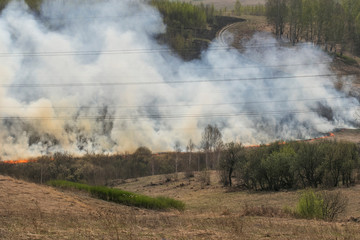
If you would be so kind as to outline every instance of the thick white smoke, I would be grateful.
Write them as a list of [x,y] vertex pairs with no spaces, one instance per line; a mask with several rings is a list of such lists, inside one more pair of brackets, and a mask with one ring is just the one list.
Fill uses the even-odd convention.
[[225,141],[235,140],[247,144],[263,143],[281,139],[285,140],[315,137],[339,127],[353,127],[355,107],[359,104],[357,100],[335,90],[333,86],[334,77],[329,67],[330,58],[320,50],[304,45],[294,48],[281,47],[272,36],[264,34],[258,34],[245,44],[245,50],[241,53],[237,50],[225,47],[215,41],[211,44],[210,48],[202,53],[201,59],[188,62],[183,61],[166,47],[155,42],[155,36],[166,31],[159,12],[142,1],[125,0],[91,1],[59,1],[49,0],[44,3],[40,15],[34,16],[22,1],[12,1],[0,16],[0,159],[5,160],[37,156],[58,151],[65,151],[73,154],[96,153],[119,153],[133,150],[141,145],[149,146],[153,151],[171,150],[178,140],[184,147],[190,138],[195,142],[200,142],[203,129],[208,124],[216,124],[222,130]]

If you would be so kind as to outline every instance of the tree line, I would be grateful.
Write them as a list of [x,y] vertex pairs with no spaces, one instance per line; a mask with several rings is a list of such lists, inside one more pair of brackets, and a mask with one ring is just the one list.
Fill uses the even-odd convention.
[[194,171],[211,170],[217,170],[222,184],[226,186],[236,186],[248,189],[277,191],[283,189],[297,189],[307,188],[349,186],[359,180],[360,174],[359,156],[360,148],[355,143],[330,141],[304,142],[276,142],[271,144],[245,148],[241,143],[232,142],[223,143],[221,130],[215,125],[208,124],[204,129],[201,140],[197,147],[190,138],[186,146],[182,146],[178,141],[174,142],[174,152],[152,153],[149,148],[141,146],[133,154],[103,155],[88,154],[81,157],[75,157],[68,154],[58,153],[51,156],[44,156],[24,164],[18,164],[0,163],[0,173],[39,183],[44,183],[50,180],[65,180],[85,183],[93,185],[110,185],[114,180],[143,177],[144,176],[185,172],[188,177],[194,176]]
[[248,189],[259,190],[268,190],[277,191],[283,189],[290,189],[328,187],[349,186],[359,180],[359,148],[356,144],[348,142],[324,141],[318,142],[294,142],[286,143],[278,142],[265,146],[250,148],[244,148],[240,143],[228,143],[224,149],[222,161],[219,168],[222,181],[224,185],[232,185],[232,178],[235,177],[237,185]]
[[273,26],[275,34],[280,38],[285,36],[294,44],[301,41],[312,42],[319,45],[324,45],[326,50],[337,52],[341,55],[346,50],[355,55],[360,55],[360,1],[356,0],[267,0],[266,5],[266,16],[269,23]]
[[56,153],[52,155],[40,157],[26,163],[13,164],[13,163],[0,162],[0,173],[9,176],[41,184],[51,180],[64,180],[89,184],[92,185],[108,185],[115,180],[121,180],[161,174],[172,174],[178,172],[187,172],[188,176],[193,176],[193,171],[198,171],[206,169],[205,162],[205,154],[201,152],[175,152],[153,153],[149,148],[142,146],[133,153],[111,155],[97,154],[89,154],[79,157],[74,156],[66,153]]

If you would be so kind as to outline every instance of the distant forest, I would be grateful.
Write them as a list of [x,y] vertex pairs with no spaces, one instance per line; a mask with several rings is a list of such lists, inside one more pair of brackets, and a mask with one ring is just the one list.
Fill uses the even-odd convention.
[[[360,56],[360,0],[267,0],[265,5],[258,5],[242,6],[239,0],[235,2],[233,9],[215,9],[213,5],[208,5],[200,4],[196,5],[179,1],[161,0],[149,0],[150,4],[158,8],[163,17],[165,23],[167,27],[166,33],[156,37],[160,42],[170,45],[183,59],[190,60],[199,56],[202,50],[206,48],[212,39],[216,37],[216,33],[227,24],[243,20],[236,17],[243,15],[251,15],[266,16],[269,24],[273,26],[274,32],[279,38],[287,38],[294,44],[305,41],[324,46],[325,50],[342,55],[345,50],[354,55]],[[25,0],[32,11],[39,14],[41,4],[43,0]],[[0,3],[0,10],[1,10],[12,0],[2,0]]]
[[324,45],[325,50],[339,53],[341,56],[344,51],[348,51],[355,55],[360,55],[360,0],[267,0],[266,5],[266,16],[269,23],[273,25],[275,34],[280,38],[286,37],[294,44],[300,41],[312,42],[319,45]]

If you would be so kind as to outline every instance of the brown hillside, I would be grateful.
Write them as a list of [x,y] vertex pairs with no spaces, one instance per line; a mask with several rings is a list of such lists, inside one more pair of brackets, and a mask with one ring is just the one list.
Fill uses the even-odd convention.
[[[212,185],[208,186],[201,186],[198,177],[187,179],[180,173],[177,178],[165,183],[166,176],[157,176],[131,180],[120,187],[134,190],[152,195],[168,195],[182,200],[187,204],[187,208],[184,212],[172,211],[154,211],[122,206],[91,198],[85,194],[73,192],[63,192],[46,186],[38,185],[6,177],[0,175],[0,239],[360,239],[360,226],[356,218],[360,212],[359,187],[341,190],[350,198],[351,208],[347,215],[337,222],[332,223],[320,221],[296,219],[280,212],[282,206],[293,206],[299,192],[262,193],[236,192],[228,192],[217,184],[215,172],[211,176]],[[253,210],[260,212],[259,216],[248,216]],[[246,215],[244,209],[245,204],[249,205]],[[346,220],[350,216],[356,216],[350,221]]]

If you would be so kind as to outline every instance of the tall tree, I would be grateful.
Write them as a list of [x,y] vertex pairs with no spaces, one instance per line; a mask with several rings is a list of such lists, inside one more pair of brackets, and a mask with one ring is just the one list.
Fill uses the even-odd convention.
[[342,5],[344,9],[345,20],[346,36],[347,42],[350,42],[350,51],[357,54],[360,54],[360,28],[359,22],[360,5],[360,1],[358,0],[342,0]]
[[302,7],[303,5],[302,13],[303,29],[304,37],[306,41],[313,41],[314,37],[314,31],[315,11],[315,7],[316,1],[312,0],[303,0],[303,2]]
[[241,161],[241,159],[245,157],[245,153],[244,148],[241,144],[241,143],[230,142],[225,144],[224,153],[224,154],[220,163],[220,168],[221,178],[224,185],[227,186],[227,185],[232,186],[232,175],[234,171],[236,164]]
[[234,11],[234,15],[239,16],[241,15],[242,10],[242,6],[239,0],[238,0],[235,2]]
[[178,170],[178,165],[179,155],[181,152],[181,145],[179,141],[176,141],[174,146],[175,154],[175,171],[177,174]]
[[149,164],[150,159],[151,161],[152,154],[151,150],[149,148],[142,146],[143,147],[139,147],[132,155],[132,161],[130,169],[133,177],[137,177],[144,176],[149,174],[149,168],[148,170]]
[[303,17],[302,12],[303,8],[302,4],[302,0],[289,0],[289,35],[290,41],[294,44],[299,41],[299,39],[302,29],[302,22],[303,24],[302,15]]
[[194,150],[195,146],[195,145],[192,140],[193,139],[190,139],[187,146],[186,145],[186,150],[189,154],[188,165],[188,167],[189,171],[191,167],[192,155],[192,151]]
[[215,125],[208,124],[205,128],[203,133],[202,136],[201,146],[205,153],[205,157],[206,157],[205,161],[206,165],[206,169],[209,169],[209,160],[210,156],[219,145],[222,145],[222,135],[218,127]]
[[286,20],[288,13],[288,11],[287,0],[267,0],[266,5],[266,14],[267,20],[270,24],[274,26],[276,35],[280,38],[283,35],[285,27]]

